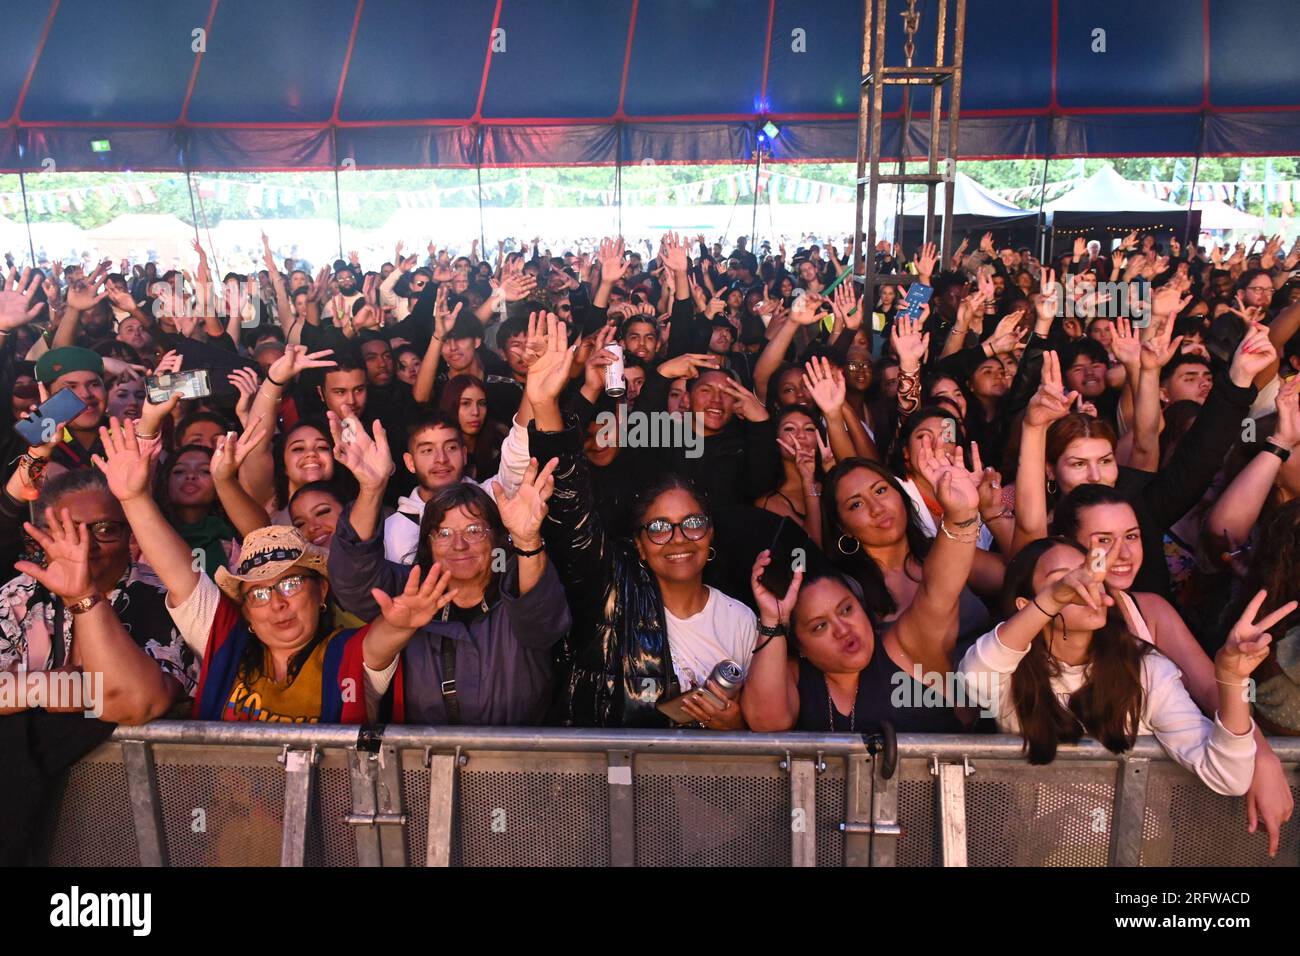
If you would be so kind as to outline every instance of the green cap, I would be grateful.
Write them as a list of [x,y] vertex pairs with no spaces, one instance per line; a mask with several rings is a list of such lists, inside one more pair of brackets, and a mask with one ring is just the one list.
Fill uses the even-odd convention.
[[68,346],[51,350],[40,357],[36,363],[35,375],[39,382],[49,387],[62,375],[80,371],[90,371],[102,377],[104,373],[103,358],[95,352],[85,348]]

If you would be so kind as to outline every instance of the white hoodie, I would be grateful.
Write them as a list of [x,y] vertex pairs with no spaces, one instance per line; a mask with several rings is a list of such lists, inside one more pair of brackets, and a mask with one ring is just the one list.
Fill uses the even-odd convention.
[[[413,564],[419,544],[419,529],[426,503],[417,486],[410,494],[399,498],[397,511],[384,521],[384,553],[387,560],[403,564]],[[493,486],[499,484],[507,494],[513,494],[519,487],[530,460],[527,429],[515,419],[501,446],[499,472],[478,484],[489,496],[493,496]],[[469,483],[473,479],[463,478]]]

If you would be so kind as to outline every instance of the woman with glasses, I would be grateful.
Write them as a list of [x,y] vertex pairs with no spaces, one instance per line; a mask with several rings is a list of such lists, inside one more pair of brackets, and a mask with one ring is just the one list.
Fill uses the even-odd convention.
[[688,479],[671,474],[643,488],[631,508],[632,541],[614,540],[607,531],[597,509],[577,418],[563,418],[558,403],[575,357],[556,318],[549,316],[546,349],[530,368],[525,389],[536,418],[530,429],[530,452],[539,460],[558,459],[548,517],[541,531],[568,595],[574,624],[562,646],[557,719],[569,725],[663,727],[670,721],[656,706],[685,692],[684,712],[708,729],[739,729],[744,726],[739,707],[709,678],[716,665],[728,659],[746,669],[757,637],[755,615],[745,605],[702,583],[705,566],[714,555],[712,522],[707,504]]
[[[132,422],[122,426],[114,419],[110,429],[100,429],[106,458],[95,457],[141,546],[167,592],[165,605],[188,648],[202,660],[194,709],[196,719],[309,723],[357,723],[378,717],[380,700],[393,676],[365,670],[362,643],[368,629],[338,629],[325,611],[329,590],[326,551],[309,543],[297,529],[269,525],[245,535],[235,569],[219,568],[214,580],[196,570],[190,547],[171,526],[150,494],[150,473],[158,452],[157,444],[139,442]],[[389,626],[407,626],[418,613],[430,613],[446,596],[436,576],[413,589]],[[401,720],[400,692],[391,717]]]
[[[367,621],[382,615],[390,626],[372,627],[364,642],[365,663],[377,686],[386,690],[400,658],[403,662],[403,700],[406,719],[419,724],[532,725],[541,723],[552,701],[552,647],[567,633],[571,621],[562,585],[542,543],[540,528],[551,492],[553,464],[539,470],[536,460],[530,462],[517,493],[508,495],[494,484],[495,499],[472,482],[456,482],[436,492],[423,508],[414,574],[409,567],[384,560],[383,523],[366,541],[359,538],[349,510],[339,518],[329,554],[331,576],[339,603]],[[361,486],[355,508],[378,508],[394,465],[381,427],[371,437],[361,428],[351,442],[334,448],[340,462],[352,469]],[[421,586],[436,578],[443,601],[432,618],[418,623],[400,617]]]

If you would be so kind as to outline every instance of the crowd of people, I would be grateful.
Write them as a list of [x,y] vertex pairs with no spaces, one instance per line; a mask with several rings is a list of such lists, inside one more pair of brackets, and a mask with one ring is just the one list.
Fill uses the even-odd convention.
[[[1110,252],[1083,241],[1051,263],[979,236],[942,262],[934,246],[868,249],[887,279],[864,300],[846,249],[705,241],[669,235],[643,255],[616,238],[570,249],[413,254],[398,244],[389,263],[340,260],[320,270],[266,253],[260,273],[215,275],[199,243],[194,274],[129,263],[13,271],[0,295],[0,335],[10,426],[3,437],[7,479],[0,512],[0,670],[103,674],[102,722],[136,724],[171,715],[235,721],[703,728],[709,730],[864,732],[888,721],[899,732],[1017,733],[1034,764],[1087,735],[1118,754],[1148,734],[1217,793],[1245,795],[1250,830],[1267,829],[1272,851],[1293,806],[1285,775],[1264,734],[1300,734],[1300,457],[1300,245],[1202,249],[1166,235],[1129,235]],[[65,420],[41,409],[65,390],[80,400]]]

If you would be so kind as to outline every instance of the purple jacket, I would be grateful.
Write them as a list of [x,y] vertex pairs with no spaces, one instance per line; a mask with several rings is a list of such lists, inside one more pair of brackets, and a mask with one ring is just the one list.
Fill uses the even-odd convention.
[[[527,593],[520,596],[517,560],[512,556],[504,573],[496,578],[497,593],[487,612],[467,624],[436,619],[417,631],[403,652],[405,721],[414,724],[446,724],[447,716],[441,691],[441,642],[451,640],[456,646],[456,693],[463,725],[537,725],[545,719],[553,695],[552,648],[571,630],[571,616],[560,579],[549,560],[540,581]],[[402,591],[411,569],[383,558],[382,524],[372,539],[360,541],[350,523],[350,509],[340,516],[329,554],[330,584],[341,606],[364,619],[374,619],[380,612],[369,590],[376,587],[394,596]]]

